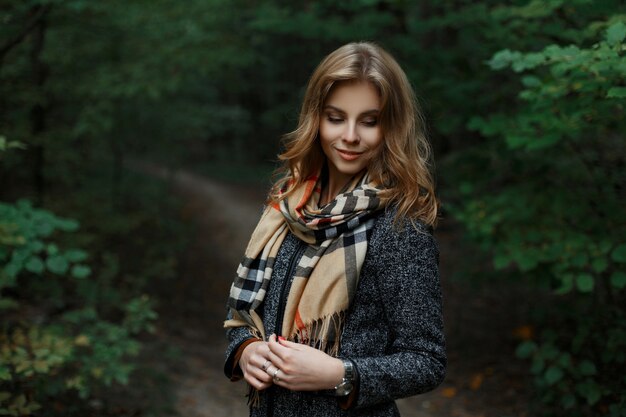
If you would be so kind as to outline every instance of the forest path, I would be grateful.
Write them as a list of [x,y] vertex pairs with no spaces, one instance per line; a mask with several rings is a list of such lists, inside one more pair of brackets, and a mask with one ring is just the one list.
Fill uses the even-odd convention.
[[[176,411],[180,417],[243,417],[248,415],[245,396],[245,383],[231,383],[223,374],[224,352],[226,345],[222,324],[225,313],[225,302],[234,272],[258,218],[267,189],[262,185],[238,185],[223,183],[182,170],[172,171],[152,164],[133,162],[133,169],[169,181],[172,189],[183,201],[181,215],[193,224],[193,240],[183,259],[179,278],[175,286],[162,302],[163,306],[161,313],[164,324],[164,337],[180,350],[182,366],[174,372],[176,395]],[[524,387],[521,375],[524,371],[511,357],[516,341],[510,338],[511,328],[519,316],[510,307],[512,301],[491,286],[485,291],[467,286],[451,278],[461,266],[457,231],[441,227],[436,234],[439,244],[449,362],[446,382],[433,392],[397,401],[403,417],[496,417],[525,415]]]

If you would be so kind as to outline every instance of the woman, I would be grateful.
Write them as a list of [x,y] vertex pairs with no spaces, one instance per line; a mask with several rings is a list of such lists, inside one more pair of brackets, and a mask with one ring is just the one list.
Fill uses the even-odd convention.
[[399,416],[394,399],[413,395],[433,389],[443,380],[446,365],[436,244],[429,231],[437,217],[437,204],[428,167],[429,148],[411,87],[398,63],[380,47],[370,43],[350,43],[338,49],[325,58],[312,75],[306,91],[297,129],[287,136],[282,177],[274,187],[263,214],[251,238],[230,293],[228,319],[225,323],[230,343],[226,353],[225,373],[232,380],[245,379],[250,386],[251,416]]

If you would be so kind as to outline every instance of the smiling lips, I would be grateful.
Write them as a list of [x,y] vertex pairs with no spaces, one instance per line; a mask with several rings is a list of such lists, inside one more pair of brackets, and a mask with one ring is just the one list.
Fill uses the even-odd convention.
[[347,161],[351,161],[355,160],[363,154],[363,152],[361,152],[349,151],[340,149],[336,149],[341,158]]

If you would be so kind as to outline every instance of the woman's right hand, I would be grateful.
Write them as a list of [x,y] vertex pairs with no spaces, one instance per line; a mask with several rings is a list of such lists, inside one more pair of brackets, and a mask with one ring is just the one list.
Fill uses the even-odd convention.
[[260,341],[251,343],[245,347],[240,358],[239,364],[244,375],[244,379],[251,385],[258,390],[264,390],[271,386],[273,383],[272,377],[267,373],[267,369],[272,365],[269,359],[270,350],[269,349],[268,342]]

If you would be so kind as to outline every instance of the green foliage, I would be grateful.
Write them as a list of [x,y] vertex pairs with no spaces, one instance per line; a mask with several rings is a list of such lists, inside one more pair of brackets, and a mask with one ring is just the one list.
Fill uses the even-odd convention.
[[[602,21],[580,12],[576,26],[558,34],[561,42],[543,45],[528,52],[507,48],[496,51],[486,64],[494,71],[512,70],[517,88],[515,101],[505,109],[472,118],[467,125],[486,139],[480,146],[455,155],[453,161],[462,168],[451,176],[459,184],[456,202],[450,209],[481,247],[493,255],[493,266],[504,274],[516,270],[521,277],[540,288],[552,290],[561,308],[551,311],[551,322],[562,322],[560,326],[544,331],[537,341],[528,341],[518,347],[518,357],[531,359],[537,396],[543,405],[540,414],[577,416],[622,415],[619,406],[625,402],[626,381],[617,369],[624,369],[626,338],[624,253],[626,229],[623,213],[626,149],[623,87],[626,83],[626,18],[622,15],[610,15]],[[562,14],[570,14],[569,8],[585,10],[585,2],[571,5],[560,2],[531,1],[524,9],[502,8],[497,12],[532,25],[552,18],[555,9]]]
[[99,284],[93,281],[91,268],[87,264],[89,257],[86,251],[77,248],[65,249],[57,243],[59,233],[74,233],[79,229],[76,221],[58,217],[48,211],[34,208],[28,201],[22,200],[15,204],[0,203],[0,308],[7,319],[3,320],[0,337],[0,414],[17,416],[34,415],[42,407],[50,409],[52,400],[74,394],[86,400],[103,387],[114,383],[127,384],[133,368],[129,358],[138,354],[139,344],[134,337],[141,332],[153,329],[152,323],[156,317],[150,299],[145,295],[128,301],[119,312],[124,318],[120,321],[107,320],[99,311],[103,307],[85,295]]
[[3,152],[10,149],[15,149],[24,148],[24,146],[21,142],[17,141],[8,141],[5,136],[0,135],[0,152]]
[[[623,311],[611,310],[608,314],[580,317],[564,314],[575,323],[575,328],[565,322],[559,331],[547,330],[541,335],[541,342],[527,341],[518,346],[517,357],[531,360],[531,371],[534,376],[536,388],[542,402],[548,406],[543,413],[558,414],[562,411],[574,416],[605,414],[616,417],[621,415],[618,406],[623,400],[622,396],[626,385],[621,370],[626,364],[626,333],[623,324],[626,319]],[[604,338],[605,349],[599,350],[596,338],[600,332],[597,328],[599,319],[603,319],[601,331]]]

